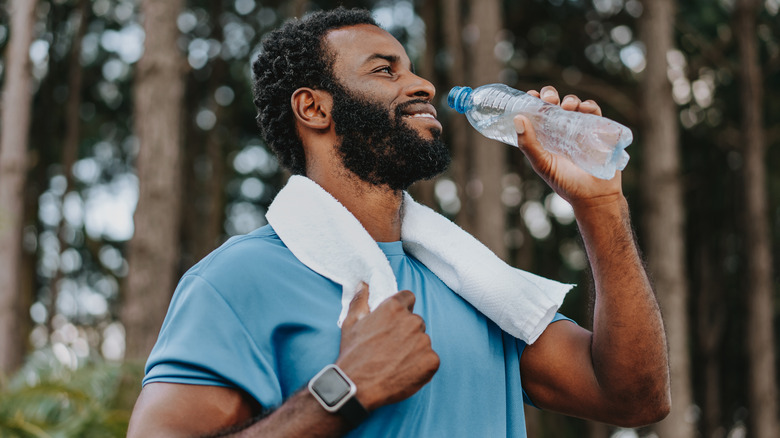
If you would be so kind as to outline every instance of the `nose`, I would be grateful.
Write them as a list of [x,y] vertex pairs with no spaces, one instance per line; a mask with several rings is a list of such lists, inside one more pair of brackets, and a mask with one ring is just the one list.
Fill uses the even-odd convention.
[[410,74],[410,79],[407,90],[407,95],[415,97],[428,99],[428,101],[432,101],[435,95],[436,90],[431,82],[413,73]]

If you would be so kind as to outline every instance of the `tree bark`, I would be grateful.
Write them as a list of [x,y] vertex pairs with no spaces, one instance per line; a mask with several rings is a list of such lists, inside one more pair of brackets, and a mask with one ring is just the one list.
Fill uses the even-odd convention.
[[[227,135],[224,120],[226,112],[225,108],[216,102],[215,93],[219,87],[229,81],[229,64],[219,56],[211,62],[212,71],[205,86],[191,75],[187,79],[184,116],[187,121],[184,139],[188,153],[183,156],[183,182],[184,192],[188,194],[188,202],[182,204],[181,238],[182,260],[181,271],[188,269],[218,246],[223,235],[223,228],[225,205],[226,158],[224,153]],[[215,114],[217,122],[213,128],[204,133],[194,122],[200,103],[205,99],[208,103],[208,107]],[[211,37],[218,41],[223,41],[224,37],[222,25],[217,18],[223,9],[223,1],[217,0],[210,3],[210,16],[215,18]]]
[[181,183],[181,138],[184,83],[184,61],[176,43],[179,36],[176,20],[183,7],[183,0],[144,0],[140,6],[144,17],[145,51],[137,66],[134,98],[135,102],[134,112],[135,128],[140,144],[137,166],[139,181],[139,202],[134,216],[135,232],[129,244],[128,262],[129,270],[125,286],[122,319],[126,333],[126,359],[133,361],[145,359],[155,342],[170,300],[178,272]]
[[[81,97],[83,78],[83,67],[80,62],[82,41],[86,32],[88,16],[90,8],[88,0],[79,0],[77,9],[78,19],[78,24],[71,43],[71,51],[69,56],[68,75],[68,99],[65,106],[65,134],[62,146],[62,153],[61,157],[62,169],[66,182],[65,194],[73,188],[73,182],[72,169],[78,155],[81,123],[79,111],[82,102]],[[57,313],[57,303],[61,285],[62,270],[58,269],[57,274],[52,282],[51,308],[48,313],[47,329],[51,335],[54,331],[53,324],[54,318]],[[63,213],[58,228],[59,250],[61,255],[66,249],[67,245],[64,229],[66,220]]]
[[684,242],[684,208],[680,173],[679,128],[676,107],[672,97],[672,89],[667,77],[667,54],[674,46],[674,20],[676,4],[673,0],[644,1],[644,12],[639,22],[641,39],[645,42],[647,65],[640,86],[643,121],[641,188],[644,214],[643,218],[648,266],[654,280],[665,322],[669,348],[672,400],[672,409],[668,417],[655,427],[659,436],[683,438],[695,436],[694,423],[685,418],[693,404],[689,348],[688,291]]
[[776,437],[780,431],[778,420],[778,398],[773,320],[774,315],[771,244],[772,240],[769,221],[765,155],[766,146],[762,112],[764,103],[762,75],[758,54],[757,19],[762,2],[755,0],[739,0],[735,8],[735,34],[738,44],[740,60],[740,77],[744,166],[743,171],[744,180],[743,189],[744,206],[743,215],[745,234],[747,276],[745,297],[747,301],[747,340],[749,360],[748,385],[751,435],[760,438]]
[[305,13],[309,10],[310,6],[308,0],[293,0],[290,5],[290,16],[293,17],[302,18]]
[[[507,254],[504,238],[506,227],[506,213],[501,200],[501,178],[505,174],[507,150],[504,145],[480,135],[472,137],[473,161],[472,175],[468,183],[472,188],[466,192],[471,195],[467,202],[473,203],[474,213],[474,235],[502,259],[506,260]],[[471,51],[471,60],[468,64],[471,74],[471,82],[476,86],[488,83],[498,82],[501,65],[494,55],[495,36],[503,27],[500,0],[470,0],[470,18],[472,29],[477,35]]]
[[[419,65],[418,74],[436,85],[435,74],[435,59],[438,51],[437,40],[438,27],[437,18],[441,8],[437,0],[429,0],[417,6],[417,12],[425,24],[425,36],[426,48]],[[409,191],[416,201],[437,210],[438,208],[434,192],[436,178],[431,178],[433,179],[420,181],[411,186]],[[439,93],[446,92],[446,89],[439,89],[436,97],[440,97]]]
[[[450,174],[458,189],[461,206],[454,220],[465,230],[474,233],[473,218],[466,197],[466,187],[468,182],[471,159],[470,139],[472,134],[467,122],[463,116],[452,114],[453,118],[461,117],[461,119],[455,119],[448,127],[449,138],[447,142],[451,145],[452,159]],[[462,10],[463,0],[442,0],[442,30],[449,60],[448,73],[448,87],[465,85],[466,79],[466,72],[464,58],[464,48],[462,39],[463,25]]]
[[0,144],[0,373],[10,374],[22,365],[27,337],[20,331],[25,310],[20,308],[22,289],[20,275],[22,263],[22,243],[24,208],[24,190],[27,171],[27,156],[32,100],[32,83],[30,59],[28,54],[33,35],[36,1],[30,0],[11,0],[9,6],[11,33],[5,57],[6,61],[5,83],[3,87]]
[[702,384],[704,396],[703,403],[702,428],[704,437],[713,438],[725,430],[721,425],[721,364],[719,355],[721,351],[726,322],[725,294],[721,285],[722,281],[714,270],[712,256],[713,250],[704,241],[697,247],[696,264],[698,265],[699,291],[697,295],[697,337],[703,363]]

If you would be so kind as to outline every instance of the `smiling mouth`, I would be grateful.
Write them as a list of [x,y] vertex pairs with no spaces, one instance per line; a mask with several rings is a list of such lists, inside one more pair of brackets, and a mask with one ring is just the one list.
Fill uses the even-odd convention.
[[433,115],[428,113],[418,113],[414,114],[404,114],[403,117],[412,118],[426,118],[435,119],[437,118]]
[[435,108],[428,101],[417,100],[401,105],[400,111],[404,119],[405,118],[420,118],[436,120],[436,116],[437,116]]

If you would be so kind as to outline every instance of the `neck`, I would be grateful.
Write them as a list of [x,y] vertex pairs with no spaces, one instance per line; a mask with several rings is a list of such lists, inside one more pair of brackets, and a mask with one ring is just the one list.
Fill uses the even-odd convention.
[[382,242],[400,241],[401,227],[401,209],[404,192],[391,190],[385,186],[377,186],[361,180],[353,174],[346,176],[328,177],[311,173],[307,176],[326,190],[354,215],[375,241]]

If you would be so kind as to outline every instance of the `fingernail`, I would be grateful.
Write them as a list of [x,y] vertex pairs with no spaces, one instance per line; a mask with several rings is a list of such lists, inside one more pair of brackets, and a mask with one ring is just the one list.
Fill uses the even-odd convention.
[[554,92],[551,90],[546,90],[542,93],[542,97],[546,98],[554,95]]
[[515,117],[513,121],[514,121],[514,124],[517,134],[520,135],[524,134],[524,125],[522,121],[519,117]]
[[563,101],[564,104],[573,102],[575,100],[571,97],[566,97]]

